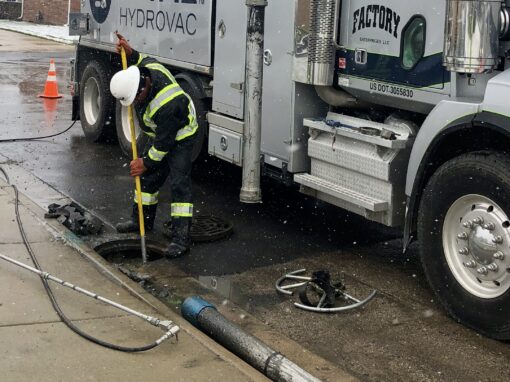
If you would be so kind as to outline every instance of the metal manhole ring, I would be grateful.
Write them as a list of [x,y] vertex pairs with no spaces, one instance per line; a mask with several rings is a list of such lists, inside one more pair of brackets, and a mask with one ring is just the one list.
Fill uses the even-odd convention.
[[190,237],[193,242],[207,242],[220,240],[229,237],[233,230],[233,224],[215,216],[195,216],[190,231]]

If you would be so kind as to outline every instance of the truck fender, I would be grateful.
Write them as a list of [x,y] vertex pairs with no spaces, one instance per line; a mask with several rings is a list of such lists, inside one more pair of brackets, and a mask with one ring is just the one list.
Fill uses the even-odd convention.
[[422,125],[418,133],[412,148],[407,171],[405,192],[407,197],[407,202],[406,217],[404,231],[404,252],[412,239],[413,224],[415,220],[420,191],[424,186],[424,171],[435,146],[445,135],[456,130],[472,126],[472,122],[474,118],[481,109],[481,105],[478,103],[443,100],[430,113]]
[[428,116],[420,129],[412,149],[407,174],[405,191],[408,199],[405,225],[404,230],[404,252],[412,239],[420,192],[425,185],[424,170],[434,152],[434,148],[443,138],[459,129],[481,126],[505,135],[510,139],[510,115],[508,115],[508,95],[510,91],[510,70],[506,70],[489,80],[486,89],[483,102],[479,103],[446,100],[439,103]]

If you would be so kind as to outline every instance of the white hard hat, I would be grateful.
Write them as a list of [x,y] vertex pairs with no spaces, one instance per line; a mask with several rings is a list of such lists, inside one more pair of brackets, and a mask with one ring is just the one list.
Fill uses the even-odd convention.
[[128,69],[117,72],[112,78],[110,84],[110,90],[112,94],[115,98],[119,99],[123,106],[128,106],[132,104],[136,96],[139,87],[140,79],[140,71],[138,67],[134,66],[130,66]]

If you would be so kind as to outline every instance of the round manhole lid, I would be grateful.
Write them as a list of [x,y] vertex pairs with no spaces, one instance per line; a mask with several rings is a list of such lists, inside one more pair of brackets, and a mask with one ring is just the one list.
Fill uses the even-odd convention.
[[205,242],[221,240],[231,235],[234,226],[229,222],[214,216],[196,216],[193,220],[190,231],[190,237],[193,242]]

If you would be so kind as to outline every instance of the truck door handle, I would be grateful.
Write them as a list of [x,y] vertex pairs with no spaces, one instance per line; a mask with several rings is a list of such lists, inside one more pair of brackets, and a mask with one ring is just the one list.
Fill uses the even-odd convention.
[[366,49],[362,49],[359,48],[355,49],[355,63],[358,64],[364,65],[367,64],[368,58],[368,53]]
[[224,37],[226,33],[226,26],[224,21],[222,19],[219,23],[218,28],[218,33],[220,38],[224,38]]
[[269,49],[265,49],[267,50],[264,50],[264,63],[266,66],[270,66],[272,63],[272,53]]

